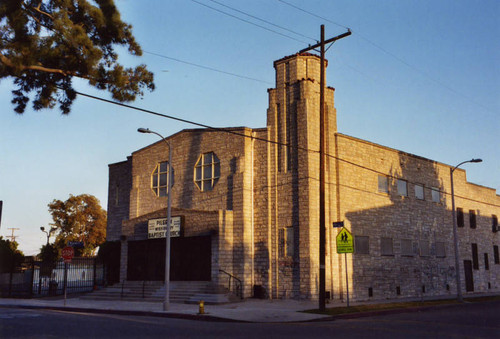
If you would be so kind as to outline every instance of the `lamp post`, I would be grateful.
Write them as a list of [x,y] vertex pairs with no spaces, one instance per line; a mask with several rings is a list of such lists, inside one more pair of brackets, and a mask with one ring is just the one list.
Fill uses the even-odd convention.
[[49,239],[52,234],[56,229],[57,228],[52,227],[49,231],[48,233],[45,229],[45,227],[41,226],[40,229],[42,232],[46,233],[47,239],[47,246],[49,243]]
[[453,174],[456,169],[463,164],[468,163],[478,163],[482,162],[482,159],[470,159],[472,160],[465,161],[460,163],[454,167],[450,169],[451,192],[452,204],[453,231],[454,241],[455,262],[456,272],[457,296],[457,301],[462,302],[463,300],[461,288],[460,274],[459,263],[459,253],[458,244],[457,225],[455,204],[454,195],[454,191]]
[[164,312],[169,310],[170,298],[169,294],[170,284],[170,241],[171,236],[170,232],[171,216],[171,200],[172,178],[172,153],[171,144],[160,134],[156,132],[150,130],[146,128],[138,128],[138,132],[143,133],[148,133],[155,134],[167,143],[169,152],[168,168],[167,189],[167,221],[166,234],[165,273],[165,293],[163,307]]

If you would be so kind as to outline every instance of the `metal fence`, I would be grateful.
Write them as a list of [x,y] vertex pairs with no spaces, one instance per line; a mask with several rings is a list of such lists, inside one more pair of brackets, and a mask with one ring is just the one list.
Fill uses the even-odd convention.
[[97,258],[73,258],[71,263],[65,264],[62,260],[55,263],[47,263],[33,260],[32,258],[26,258],[22,265],[7,273],[0,274],[0,296],[5,297],[35,297],[63,295],[65,287],[67,294],[86,292],[105,285],[106,283],[105,265],[100,262]]

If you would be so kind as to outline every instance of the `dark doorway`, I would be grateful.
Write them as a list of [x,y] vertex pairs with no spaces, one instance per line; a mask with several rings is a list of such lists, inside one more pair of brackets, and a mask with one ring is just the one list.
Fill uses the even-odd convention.
[[470,292],[474,291],[473,274],[472,260],[464,260],[464,264],[465,282],[466,291]]
[[[180,237],[171,239],[171,249],[170,280],[175,281],[211,281],[211,240],[210,236],[201,236],[199,237]],[[152,240],[134,241],[128,241],[128,259],[127,280],[136,281],[163,281],[165,276],[165,239],[150,239]]]

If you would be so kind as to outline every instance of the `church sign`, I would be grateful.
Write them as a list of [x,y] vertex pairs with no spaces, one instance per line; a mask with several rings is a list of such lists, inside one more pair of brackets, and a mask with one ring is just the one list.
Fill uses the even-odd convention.
[[[166,232],[167,218],[160,218],[158,219],[152,219],[148,220],[148,239],[166,238]],[[181,216],[171,217],[170,232],[170,237],[180,237],[181,233]]]

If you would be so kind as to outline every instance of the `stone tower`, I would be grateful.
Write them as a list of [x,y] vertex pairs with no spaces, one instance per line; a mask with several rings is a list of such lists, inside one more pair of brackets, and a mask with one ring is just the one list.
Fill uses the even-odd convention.
[[[267,113],[268,138],[277,143],[268,145],[268,175],[269,187],[268,191],[270,227],[276,229],[271,232],[277,248],[269,255],[276,260],[271,260],[269,295],[273,297],[317,298],[319,289],[319,164],[320,57],[312,54],[304,53],[289,56],[274,62],[276,73],[276,89],[269,89],[269,107]],[[325,94],[326,124],[326,154],[335,154],[336,112],[333,104],[334,88],[326,88]],[[334,158],[326,162],[326,182],[331,183],[335,180],[334,171]],[[326,211],[330,211],[335,191],[331,185],[327,185]],[[293,244],[293,249],[284,254],[283,248]],[[329,225],[331,217],[327,215],[326,221]]]

